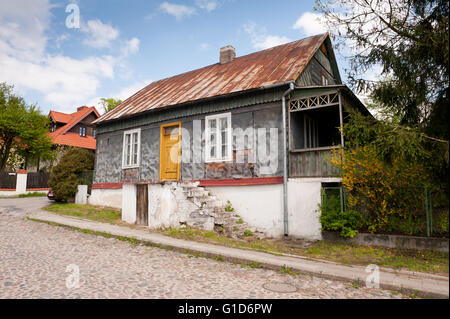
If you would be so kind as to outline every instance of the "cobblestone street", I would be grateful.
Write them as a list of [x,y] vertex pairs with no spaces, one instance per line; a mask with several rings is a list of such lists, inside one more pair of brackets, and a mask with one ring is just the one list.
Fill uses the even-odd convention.
[[[384,290],[355,287],[351,284],[321,279],[303,275],[293,276],[279,272],[191,256],[177,252],[133,244],[115,239],[96,236],[82,233],[65,228],[27,220],[23,217],[0,213],[0,298],[7,298],[403,298],[404,296]],[[72,272],[66,272],[67,265],[76,264],[80,272],[79,288],[66,288],[66,279]],[[274,292],[263,287],[277,286],[276,283],[287,283],[294,287],[295,292],[284,293]]]

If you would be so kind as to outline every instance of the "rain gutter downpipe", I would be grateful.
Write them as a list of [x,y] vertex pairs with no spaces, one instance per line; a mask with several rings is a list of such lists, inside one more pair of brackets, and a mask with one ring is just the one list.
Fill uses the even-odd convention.
[[286,130],[287,132],[286,125],[286,96],[290,94],[294,89],[294,83],[290,81],[289,89],[284,92],[282,96],[282,121],[283,129],[282,127],[283,135],[283,193],[283,201],[284,223],[284,236],[288,236],[288,205],[287,182],[288,177],[287,162],[287,137]]

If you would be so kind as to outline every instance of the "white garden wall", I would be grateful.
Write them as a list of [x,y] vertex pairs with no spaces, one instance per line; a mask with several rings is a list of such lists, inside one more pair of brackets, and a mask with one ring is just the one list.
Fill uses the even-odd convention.
[[120,188],[118,189],[92,189],[91,194],[88,198],[88,204],[93,205],[104,206],[116,208],[121,209],[122,207],[122,189]]

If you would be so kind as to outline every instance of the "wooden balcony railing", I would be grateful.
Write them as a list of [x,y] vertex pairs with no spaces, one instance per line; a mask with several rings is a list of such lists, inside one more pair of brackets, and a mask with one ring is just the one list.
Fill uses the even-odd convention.
[[330,146],[328,147],[322,147],[309,149],[291,150],[289,154],[289,177],[338,177],[340,173],[339,169],[332,165],[330,161],[332,155],[332,151],[339,148],[341,146]]

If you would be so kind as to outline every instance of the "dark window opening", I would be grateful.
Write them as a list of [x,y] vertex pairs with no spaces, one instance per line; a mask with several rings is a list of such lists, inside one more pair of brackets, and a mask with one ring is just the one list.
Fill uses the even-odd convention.
[[325,108],[305,111],[290,112],[290,150],[296,150],[307,149],[340,145],[340,133],[338,129],[340,125],[339,118],[339,111],[338,107],[331,107]]

